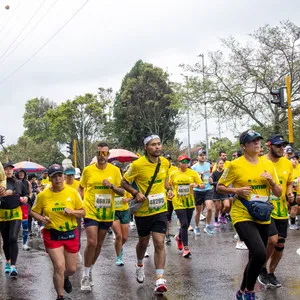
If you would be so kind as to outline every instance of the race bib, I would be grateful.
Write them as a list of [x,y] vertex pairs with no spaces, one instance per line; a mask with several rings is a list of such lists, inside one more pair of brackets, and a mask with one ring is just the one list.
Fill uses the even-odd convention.
[[149,202],[149,209],[156,209],[161,208],[164,204],[164,193],[160,193],[162,194],[156,194],[150,195],[148,196]]
[[178,196],[184,196],[189,195],[190,191],[190,186],[188,185],[178,185]]
[[95,194],[95,208],[109,208],[111,207],[112,195],[108,194]]
[[116,210],[120,209],[124,206],[123,205],[122,197],[116,197],[114,198],[115,208]]
[[207,178],[203,178],[203,184],[207,185],[209,182],[209,178],[205,177]]
[[264,196],[256,194],[251,194],[250,197],[250,201],[259,201],[266,202],[270,199],[269,198],[268,196]]

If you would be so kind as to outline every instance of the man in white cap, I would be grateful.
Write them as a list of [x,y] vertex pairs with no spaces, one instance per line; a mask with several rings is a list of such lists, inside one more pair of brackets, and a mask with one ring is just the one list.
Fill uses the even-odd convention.
[[[156,271],[156,282],[154,292],[160,294],[167,291],[166,282],[164,278],[164,272],[166,256],[164,245],[164,241],[167,227],[167,199],[166,190],[170,199],[174,196],[168,181],[170,162],[166,158],[162,156],[162,146],[160,137],[155,134],[150,134],[144,138],[143,142],[145,151],[145,155],[134,161],[124,175],[122,182],[123,188],[133,195],[137,201],[142,203],[135,215],[135,218],[139,239],[136,249],[137,256],[136,271],[136,278],[139,283],[143,283],[145,278],[143,260],[149,241],[151,233],[155,250],[154,259]],[[145,194],[153,177],[156,177],[146,198]]]

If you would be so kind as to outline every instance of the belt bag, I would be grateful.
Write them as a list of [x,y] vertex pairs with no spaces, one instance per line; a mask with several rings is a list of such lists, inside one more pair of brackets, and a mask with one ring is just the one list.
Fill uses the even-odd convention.
[[265,202],[259,201],[249,201],[244,199],[240,197],[238,197],[238,198],[247,209],[251,216],[256,220],[262,221],[266,221],[270,220],[270,216],[272,211],[274,208],[274,207],[269,201]]
[[8,196],[0,198],[0,208],[3,209],[14,209],[20,206],[20,195],[16,194],[14,195]]
[[59,241],[64,240],[68,240],[75,239],[76,237],[76,235],[75,230],[65,231],[59,231],[55,229],[50,229],[50,236],[51,240],[55,240]]

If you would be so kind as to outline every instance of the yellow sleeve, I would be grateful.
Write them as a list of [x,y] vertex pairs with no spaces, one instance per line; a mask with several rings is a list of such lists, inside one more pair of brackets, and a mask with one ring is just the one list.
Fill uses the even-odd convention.
[[232,164],[230,164],[224,171],[218,183],[223,185],[227,187],[236,179],[236,173],[235,175],[234,165]]
[[131,165],[124,175],[125,176],[123,176],[126,181],[130,184],[132,184],[132,183],[137,175],[138,175],[137,169],[135,164],[133,162]]
[[84,188],[86,188],[87,184],[87,168],[84,168],[80,181],[79,185],[80,183],[80,187],[81,186]]
[[6,187],[6,177],[4,169],[2,164],[0,161],[0,186],[7,188]]
[[44,192],[42,192],[37,195],[37,198],[32,208],[32,212],[33,211],[37,213],[42,214],[43,210],[43,196]]

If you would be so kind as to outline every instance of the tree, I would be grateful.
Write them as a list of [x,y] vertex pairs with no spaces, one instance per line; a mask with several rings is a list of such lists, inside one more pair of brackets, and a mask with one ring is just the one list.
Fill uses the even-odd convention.
[[45,98],[41,97],[42,98],[35,98],[27,101],[25,105],[24,122],[23,124],[25,129],[24,135],[31,138],[34,142],[39,143],[45,140],[48,140],[51,135],[50,126],[50,121],[47,115],[48,110],[55,109],[56,103]]
[[146,134],[153,133],[157,133],[161,138],[163,143],[174,140],[175,135],[178,124],[177,118],[178,110],[176,106],[178,102],[178,97],[174,92],[168,78],[168,74],[161,69],[152,65],[139,60],[126,76],[124,77],[120,91],[116,97],[113,113],[114,120],[114,124],[113,128],[115,137],[118,141],[120,146],[129,149],[138,150],[141,146],[141,141]]
[[[291,79],[294,122],[298,123],[300,112],[299,101],[300,83],[300,28],[291,22],[281,22],[279,26],[272,27],[268,25],[260,28],[251,35],[248,45],[242,45],[233,37],[222,40],[222,44],[228,54],[227,56],[221,51],[209,52],[209,64],[203,69],[199,62],[193,66],[183,65],[183,69],[191,71],[194,75],[191,79],[196,97],[206,101],[216,114],[218,112],[222,114],[222,122],[232,122],[237,129],[237,123],[244,125],[255,124],[261,128],[272,125],[273,132],[287,133],[287,112],[270,103],[270,90],[285,85],[285,76],[290,75]],[[201,107],[201,103],[196,102],[193,106]],[[204,71],[204,81],[201,79]]]

